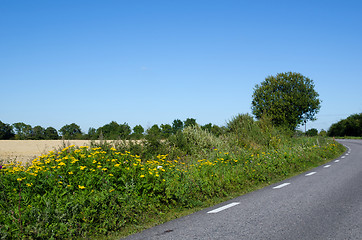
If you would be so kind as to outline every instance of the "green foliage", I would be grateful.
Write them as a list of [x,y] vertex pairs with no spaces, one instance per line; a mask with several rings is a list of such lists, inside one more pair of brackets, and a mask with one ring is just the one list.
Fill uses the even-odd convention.
[[35,126],[33,129],[32,139],[36,140],[40,140],[45,139],[45,129],[43,127],[39,126]]
[[319,136],[326,137],[327,136],[327,132],[326,131],[322,129],[319,133]]
[[212,123],[207,123],[209,124],[206,124],[202,126],[201,125],[201,129],[211,132],[212,130]]
[[314,128],[310,129],[306,132],[307,137],[308,136],[317,136],[318,134],[318,130]]
[[98,137],[97,130],[94,128],[92,127],[88,129],[87,138],[87,139],[92,140],[96,140]]
[[309,120],[316,120],[315,115],[319,112],[320,106],[319,94],[314,89],[314,85],[312,80],[298,73],[286,72],[288,73],[280,73],[275,76],[268,76],[260,85],[256,85],[253,95],[252,106],[252,111],[258,120],[266,113],[270,116],[274,124],[278,126],[287,126],[293,130],[300,124]]
[[184,128],[182,133],[184,137],[186,144],[186,148],[189,154],[200,157],[202,156],[206,156],[209,151],[216,148],[220,149],[221,148],[225,148],[225,144],[222,140],[211,133],[202,129],[200,126],[196,125],[192,126],[189,126]]
[[59,139],[59,137],[58,133],[56,129],[52,127],[47,127],[44,132],[44,138],[48,140],[55,140]]
[[194,126],[198,123],[196,123],[196,119],[192,118],[187,118],[184,122],[184,128],[191,126]]
[[184,126],[183,127],[183,122],[181,120],[177,119],[175,119],[172,124],[173,133],[177,133],[177,132],[182,130]]
[[144,128],[140,125],[136,125],[133,129],[133,133],[131,135],[131,139],[140,139],[144,137]]
[[31,139],[33,134],[33,127],[32,129],[31,125],[28,125],[22,122],[17,122],[19,123],[14,123],[13,126],[15,130],[16,135],[15,138],[19,140],[22,140]]
[[5,140],[13,138],[15,135],[13,131],[13,129],[11,125],[4,123],[0,121],[0,140]]
[[104,125],[104,126],[97,129],[97,135],[100,136],[102,132],[104,139],[128,139],[131,132],[131,130],[130,126],[126,123],[122,124],[118,124],[117,122],[113,121],[108,124]]
[[56,140],[60,138],[56,129],[52,127],[49,127],[45,129],[43,127],[39,126],[32,127],[31,125],[26,124],[22,122],[17,122],[19,123],[15,123],[12,125],[15,130],[16,136],[15,134],[15,139],[20,140],[40,140],[44,139],[49,140]]
[[345,119],[339,121],[339,122],[332,124],[328,131],[328,136],[339,136],[337,137],[349,136],[362,137],[362,113],[358,113],[360,114],[355,114],[351,115]]
[[173,129],[172,129],[171,125],[167,124],[161,124],[162,139],[163,138],[168,138],[173,133]]
[[80,128],[77,124],[73,123],[72,124],[68,124],[62,127],[59,131],[64,139],[78,139],[82,138],[82,133]]

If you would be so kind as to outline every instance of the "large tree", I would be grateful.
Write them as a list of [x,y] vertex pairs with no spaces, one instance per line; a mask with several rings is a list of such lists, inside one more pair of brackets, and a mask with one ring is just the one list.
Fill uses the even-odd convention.
[[131,130],[130,126],[126,123],[122,124],[118,124],[117,122],[113,121],[108,124],[107,124],[102,127],[98,128],[97,133],[99,135],[101,134],[101,132],[105,139],[114,139],[112,140],[121,139],[128,139],[129,136],[131,132]]
[[59,139],[59,137],[58,133],[56,129],[52,127],[47,127],[49,128],[46,128],[44,133],[45,139],[50,140],[55,140]]
[[284,73],[280,73],[275,76],[268,76],[261,84],[256,86],[254,90],[252,104],[252,111],[258,120],[266,113],[272,120],[274,124],[286,126],[294,130],[298,125],[309,120],[316,120],[315,115],[320,111],[320,105],[319,94],[314,89],[314,84],[312,80],[298,73],[292,72],[288,72]]

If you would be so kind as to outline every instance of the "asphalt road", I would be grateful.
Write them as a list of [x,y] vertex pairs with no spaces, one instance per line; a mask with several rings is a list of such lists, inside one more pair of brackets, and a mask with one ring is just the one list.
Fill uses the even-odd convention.
[[130,240],[139,239],[154,239],[161,240],[180,239],[184,240],[193,239],[279,239],[351,239],[362,240],[362,140],[340,140],[348,149],[342,156],[330,162],[305,173],[259,190],[239,197],[193,214],[180,218],[130,236],[126,238]]

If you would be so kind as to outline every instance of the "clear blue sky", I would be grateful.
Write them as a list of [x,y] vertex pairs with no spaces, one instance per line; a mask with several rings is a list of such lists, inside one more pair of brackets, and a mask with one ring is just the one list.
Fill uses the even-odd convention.
[[175,119],[195,118],[199,124],[211,123],[222,125],[239,113],[251,113],[252,89],[268,76],[283,72],[298,72],[312,79],[323,103],[317,121],[307,123],[307,128],[328,129],[330,125],[352,114],[362,112],[362,1],[252,1],[202,0],[164,1],[80,0],[74,1],[0,0],[0,121],[10,124],[22,122],[32,125],[51,126],[59,130],[64,124],[77,123],[85,133],[89,127],[97,128],[112,121],[127,122],[132,128],[139,123],[146,128],[154,124],[171,123]]

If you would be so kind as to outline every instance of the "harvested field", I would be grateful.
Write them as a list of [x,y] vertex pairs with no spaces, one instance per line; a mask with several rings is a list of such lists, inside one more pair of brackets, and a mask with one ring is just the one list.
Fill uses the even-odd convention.
[[11,161],[20,161],[24,163],[30,162],[36,157],[47,153],[53,150],[58,150],[63,147],[71,145],[82,146],[89,146],[92,142],[89,140],[0,140],[0,159],[6,162]]

